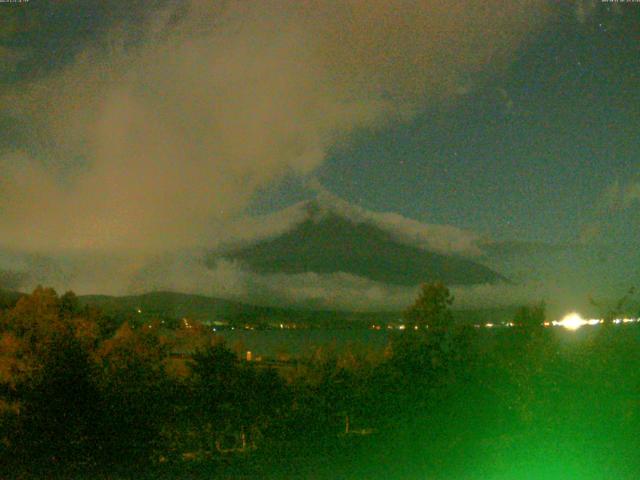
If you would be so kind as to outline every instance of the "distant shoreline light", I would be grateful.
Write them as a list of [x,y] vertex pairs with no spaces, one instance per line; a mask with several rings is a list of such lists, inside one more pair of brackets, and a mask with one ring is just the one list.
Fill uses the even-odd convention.
[[[572,312],[564,317],[561,321],[552,321],[553,326],[559,326],[574,331],[586,325],[596,325],[605,323],[603,319],[583,319],[577,312]],[[629,318],[625,318],[623,319],[617,319],[611,320],[614,324],[635,322],[639,319]]]
[[561,326],[569,330],[576,330],[580,328],[585,325],[589,324],[589,322],[581,317],[578,313],[573,312],[566,315],[563,319],[558,322],[553,322],[553,326]]
[[[636,323],[640,323],[640,317],[634,318],[617,318],[609,320],[601,319],[584,319],[578,312],[571,312],[558,321],[544,321],[540,326],[549,327],[561,327],[571,331],[575,331],[586,325],[593,326],[608,323],[616,325],[621,324]],[[475,323],[471,326],[475,328],[509,328],[517,326],[513,321],[496,323],[492,322],[484,323]],[[386,330],[404,330],[408,327],[400,322],[399,324],[386,324]],[[385,328],[385,324],[371,324],[369,328],[375,330],[380,330]],[[413,330],[418,330],[418,326],[414,326]]]

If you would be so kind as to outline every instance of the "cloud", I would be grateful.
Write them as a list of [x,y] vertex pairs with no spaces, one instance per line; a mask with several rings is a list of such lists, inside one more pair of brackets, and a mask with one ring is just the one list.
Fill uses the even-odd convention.
[[[204,259],[207,252],[192,250],[140,257],[132,256],[104,256],[92,254],[75,254],[63,257],[47,257],[3,251],[0,256],[0,287],[29,291],[39,284],[51,286],[62,292],[70,289],[79,294],[99,293],[116,295],[137,294],[152,291],[171,291],[198,294],[255,304],[301,308],[352,310],[359,311],[399,311],[413,303],[418,293],[418,286],[412,287],[389,285],[346,273],[258,274],[247,269],[238,262],[219,259],[213,268],[206,267]],[[540,299],[539,287],[528,285],[477,285],[453,287],[456,308],[490,307],[526,303]]]
[[319,211],[315,215],[337,214],[356,223],[368,223],[388,232],[397,240],[403,243],[413,245],[423,249],[444,254],[453,254],[467,256],[477,256],[483,253],[480,247],[481,237],[473,232],[448,225],[426,224],[392,212],[377,212],[366,210],[358,206],[347,202],[332,193],[313,179],[308,185],[317,193],[317,200],[316,205]]
[[617,180],[612,183],[604,190],[595,203],[594,210],[595,219],[591,222],[583,226],[581,234],[581,242],[588,243],[602,236],[603,231],[606,230],[606,222],[610,220],[612,216],[616,215],[632,207],[640,201],[640,182],[635,180],[623,182]]
[[309,213],[307,207],[307,202],[300,202],[293,205],[277,211],[262,215],[250,216],[243,216],[228,223],[225,227],[224,231],[217,237],[215,242],[208,245],[213,250],[224,250],[230,248],[235,248],[246,245],[252,244],[258,241],[273,238],[290,230],[296,225],[309,218]]
[[[140,293],[155,290],[171,290],[232,299],[257,304],[303,308],[367,311],[400,311],[414,302],[419,290],[418,286],[412,287],[389,285],[342,272],[321,274],[311,272],[298,274],[258,274],[245,269],[241,264],[223,259],[218,261],[214,268],[206,268],[200,255],[193,253],[189,255],[162,259],[152,268],[146,268],[136,274],[133,292]],[[539,300],[542,294],[539,286],[525,285],[486,285],[453,287],[452,291],[455,297],[456,308],[477,308],[530,303]]]
[[423,249],[444,254],[454,254],[466,256],[476,256],[482,253],[479,245],[480,237],[473,232],[448,225],[425,224],[402,216],[398,214],[390,212],[381,213],[369,212],[368,217],[373,223],[381,228],[390,232],[399,240],[405,243],[416,245]]
[[[169,2],[170,7],[149,11],[136,23],[113,25],[111,32],[83,50],[74,60],[44,78],[5,90],[0,113],[27,129],[29,141],[0,160],[0,235],[4,245],[39,251],[100,250],[128,250],[151,253],[210,244],[241,214],[256,190],[285,175],[309,175],[322,163],[329,148],[359,128],[379,128],[396,119],[407,118],[425,102],[450,102],[476,72],[500,68],[509,61],[523,37],[543,20],[546,2],[489,0],[485,2],[390,2],[379,0],[334,2],[317,0],[287,2],[266,0],[242,2]],[[401,222],[388,214],[384,222]]]
[[[385,284],[345,273],[256,274],[237,262],[221,259],[211,269],[204,263],[208,251],[195,249],[152,255],[75,253],[53,257],[5,250],[0,252],[0,287],[29,291],[39,284],[52,286],[61,292],[71,289],[80,294],[96,293],[118,295],[141,293],[156,290],[165,290],[223,298],[254,304],[303,308],[354,310],[361,311],[399,311],[412,304],[418,293],[418,288]],[[518,305],[546,300],[551,314],[559,316],[575,308],[585,314],[593,309],[588,302],[589,293],[613,298],[628,286],[629,279],[634,276],[633,262],[628,262],[634,246],[629,246],[630,250],[623,255],[617,249],[610,259],[615,265],[601,265],[592,250],[529,253],[525,251],[515,259],[493,265],[512,278],[518,277],[518,284],[457,286],[452,288],[456,309],[483,308]],[[610,271],[618,272],[612,278]]]
[[526,305],[536,302],[548,297],[550,292],[542,289],[540,285],[530,283],[521,285],[501,284],[483,284],[471,286],[455,287],[451,288],[455,301],[456,308],[464,309],[481,308],[492,308],[505,306]]
[[365,223],[382,229],[399,242],[438,253],[474,257],[484,254],[483,249],[487,240],[474,232],[449,225],[423,223],[392,212],[382,212],[370,211],[341,199],[312,178],[305,184],[315,195],[314,200],[302,201],[278,211],[256,216],[243,216],[226,224],[224,229],[208,246],[213,250],[224,250],[237,248],[275,237],[289,231],[304,221],[311,220],[317,221],[329,215],[337,215],[356,224]]
[[[0,282],[28,291],[40,284],[53,286],[60,291],[73,290],[80,294],[98,293],[120,295],[162,290],[201,294],[252,303],[309,308],[369,311],[403,309],[416,298],[418,287],[388,285],[346,273],[258,274],[250,271],[238,262],[219,258],[212,269],[205,260],[212,248],[222,251],[280,235],[306,220],[318,221],[326,215],[339,215],[355,223],[367,223],[377,226],[402,242],[441,253],[475,255],[479,252],[478,236],[470,232],[444,225],[427,225],[395,214],[371,212],[338,198],[316,182],[310,182],[317,195],[314,201],[302,202],[274,213],[255,217],[243,217],[227,225],[224,232],[211,243],[211,248],[177,249],[170,252],[100,252],[81,250],[42,255],[6,249],[0,251]],[[500,304],[514,298],[513,288],[505,286],[497,288],[488,285],[470,289],[462,287],[454,290],[462,308]]]

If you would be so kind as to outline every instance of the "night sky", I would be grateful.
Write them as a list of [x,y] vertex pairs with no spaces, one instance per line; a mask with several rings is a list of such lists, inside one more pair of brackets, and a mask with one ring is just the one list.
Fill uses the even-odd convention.
[[[452,225],[488,241],[542,242],[553,245],[606,246],[608,255],[634,247],[640,228],[640,4],[591,1],[458,2],[445,6],[429,0],[420,2],[346,1],[342,4],[319,0],[246,2],[96,1],[32,2],[0,5],[0,80],[3,85],[0,103],[0,260],[0,271],[26,268],[16,254],[68,257],[90,254],[135,258],[135,269],[166,252],[210,246],[232,225],[250,225],[252,216],[270,214],[325,191],[366,211],[391,212],[428,224]],[[101,289],[100,282],[62,275],[72,286],[89,291]],[[250,237],[255,227],[248,226],[239,236]]]
[[[490,78],[482,78],[474,89],[437,107],[423,109],[412,120],[381,131],[358,131],[347,146],[334,149],[318,172],[318,178],[340,196],[372,210],[392,210],[425,222],[451,224],[480,232],[492,238],[567,243],[582,241],[633,241],[640,236],[640,211],[632,200],[610,199],[611,190],[630,188],[640,180],[640,9],[634,6],[597,5],[590,16],[580,21],[573,5],[566,5],[538,32],[518,49],[514,62]],[[280,194],[289,201],[290,182],[269,198],[276,203]]]

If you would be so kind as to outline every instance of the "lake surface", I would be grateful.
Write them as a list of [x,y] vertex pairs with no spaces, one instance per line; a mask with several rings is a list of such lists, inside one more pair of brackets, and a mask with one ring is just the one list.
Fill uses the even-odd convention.
[[296,356],[308,354],[320,347],[332,349],[338,352],[351,348],[356,350],[363,349],[381,351],[386,347],[391,332],[383,330],[361,329],[337,329],[333,330],[315,329],[252,330],[242,330],[238,329],[221,331],[219,335],[224,338],[229,348],[240,343],[244,345],[243,350],[250,350],[254,356],[263,356],[272,357],[284,352]]
[[[242,344],[242,350],[251,351],[254,356],[273,357],[281,353],[285,353],[295,356],[310,354],[320,347],[342,352],[347,349],[377,351],[383,351],[392,336],[402,334],[397,331],[365,329],[293,329],[271,330],[247,330],[237,329],[218,332],[219,336],[224,338],[228,346],[232,348],[237,345]],[[559,327],[553,327],[548,330],[551,335],[562,339],[561,346],[565,348],[571,348],[589,340],[601,330],[602,326],[585,326],[576,331],[572,331]],[[488,347],[495,341],[496,335],[509,330],[499,326],[498,328],[481,328],[476,341],[485,342]],[[612,326],[614,332],[623,333],[640,342],[640,329],[637,324]]]

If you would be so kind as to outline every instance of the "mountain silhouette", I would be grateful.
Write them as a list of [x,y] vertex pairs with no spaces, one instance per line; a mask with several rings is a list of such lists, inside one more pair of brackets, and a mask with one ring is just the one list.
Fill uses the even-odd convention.
[[222,254],[216,253],[208,256],[207,264],[212,267],[220,256],[239,262],[252,271],[259,273],[273,274],[277,273],[296,274],[312,272],[320,274],[343,272],[387,284],[409,286],[432,281],[441,281],[449,285],[468,285],[506,281],[500,274],[481,264],[458,255],[438,253],[402,242],[390,231],[371,222],[354,220],[314,201],[304,203],[307,213],[304,219],[289,230],[273,238],[265,239],[251,245],[229,250]]

